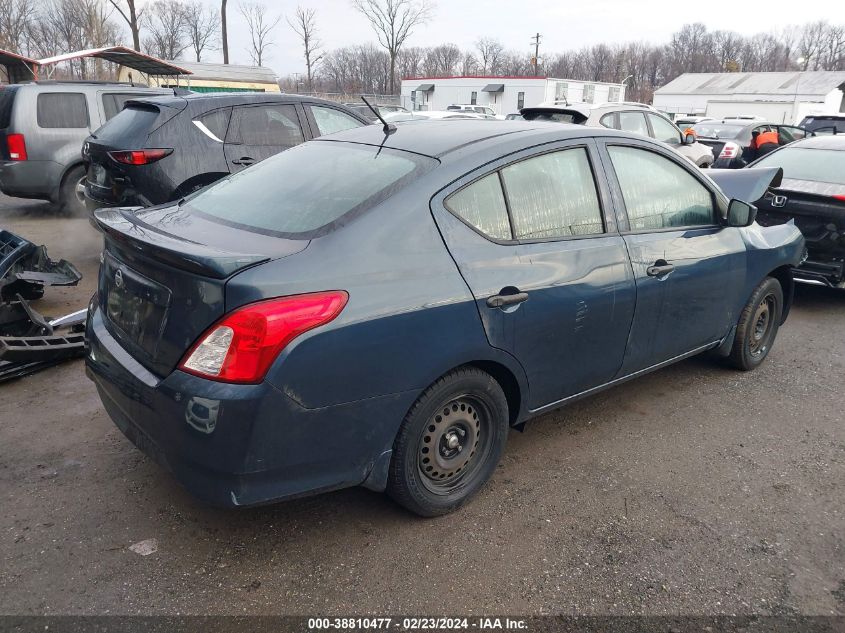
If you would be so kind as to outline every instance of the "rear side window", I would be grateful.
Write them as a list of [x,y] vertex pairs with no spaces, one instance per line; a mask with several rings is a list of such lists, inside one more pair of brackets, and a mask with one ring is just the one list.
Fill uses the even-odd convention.
[[98,139],[116,142],[121,145],[128,143],[125,147],[142,142],[154,126],[159,116],[159,111],[157,107],[149,105],[132,104],[122,110],[109,121],[95,132]]
[[621,189],[631,229],[642,230],[697,226],[709,226],[716,223],[712,195],[707,188],[683,168],[672,161],[654,152],[630,147],[612,146],[608,148]]
[[648,128],[646,124],[645,115],[641,112],[619,112],[619,129],[624,131],[642,135],[645,136],[649,136]]
[[614,129],[619,129],[617,117],[615,112],[605,114],[605,115],[601,117],[600,122],[601,125],[607,128]]
[[139,93],[105,93],[101,95],[103,104],[105,117],[107,121],[111,119],[119,113],[124,107],[127,101],[140,97]]
[[8,128],[11,124],[11,118],[17,86],[10,86],[6,87],[0,86],[0,129]]
[[602,233],[604,229],[595,183],[586,150],[581,147],[546,154],[518,162],[503,169],[502,175],[513,220],[515,237],[519,239],[537,239],[576,236]]
[[225,139],[231,116],[232,108],[224,108],[205,114],[195,121],[201,123],[204,128],[214,137],[214,140],[221,142]]
[[273,146],[287,148],[300,144],[304,139],[295,106],[291,105],[266,105],[264,106],[236,107],[233,112],[231,121],[226,137],[226,142],[254,146]]
[[508,240],[512,238],[505,200],[499,179],[498,171],[484,177],[453,194],[446,201],[446,206],[455,214],[484,234],[497,239]]
[[361,122],[345,113],[333,108],[318,106],[309,106],[318,127],[320,135],[326,135],[361,126]]
[[382,202],[437,164],[434,159],[392,149],[345,143],[316,141],[306,143],[275,155],[247,169],[225,178],[188,199],[189,210],[225,224],[269,234],[306,239],[327,233],[342,223]]
[[89,124],[89,114],[85,95],[80,93],[42,93],[37,96],[37,123],[40,128],[87,128]]

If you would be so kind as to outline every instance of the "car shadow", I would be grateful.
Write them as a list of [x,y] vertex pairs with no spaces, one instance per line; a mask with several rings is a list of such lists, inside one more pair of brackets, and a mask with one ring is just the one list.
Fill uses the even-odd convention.
[[794,305],[803,308],[828,308],[832,306],[845,306],[845,289],[831,288],[812,284],[796,283],[794,301]]

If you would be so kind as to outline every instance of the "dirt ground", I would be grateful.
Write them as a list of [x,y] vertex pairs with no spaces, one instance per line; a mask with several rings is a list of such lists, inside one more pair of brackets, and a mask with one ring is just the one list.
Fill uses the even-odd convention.
[[[259,509],[225,511],[202,506],[125,439],[106,416],[79,360],[0,387],[0,613],[11,614],[665,614],[845,614],[845,334],[845,293],[804,286],[765,366],[752,373],[739,373],[698,357],[540,418],[523,433],[512,432],[501,467],[481,495],[457,514],[427,521],[411,516],[380,494],[354,489]],[[36,307],[51,317],[84,307],[94,289],[101,241],[86,220],[63,218],[45,205],[0,198],[0,225],[48,247],[51,257],[72,260],[86,276],[77,289],[52,289]],[[143,557],[129,547],[155,538],[158,551]]]

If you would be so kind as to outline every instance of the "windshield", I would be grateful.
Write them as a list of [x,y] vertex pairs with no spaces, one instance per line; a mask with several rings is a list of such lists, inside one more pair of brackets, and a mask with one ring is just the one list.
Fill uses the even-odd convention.
[[328,141],[312,141],[287,150],[201,190],[186,201],[188,210],[231,226],[276,235],[306,239],[327,233],[340,224],[341,217],[348,219],[383,201],[437,164],[437,160],[405,152],[371,146]]
[[845,151],[841,151],[826,149],[815,149],[795,147],[788,147],[770,154],[755,163],[753,167],[782,167],[784,171],[784,177],[790,179],[841,184],[845,184]]
[[737,138],[746,125],[728,124],[717,122],[702,122],[694,125],[692,128],[698,136],[719,139],[732,139]]

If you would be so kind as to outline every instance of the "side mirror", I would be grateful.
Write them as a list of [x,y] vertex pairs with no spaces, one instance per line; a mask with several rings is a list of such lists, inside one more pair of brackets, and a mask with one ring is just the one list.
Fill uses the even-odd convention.
[[757,213],[757,208],[753,205],[737,199],[732,199],[729,204],[726,222],[727,226],[734,227],[745,227],[749,226],[755,221]]
[[684,135],[683,142],[684,145],[692,145],[696,143],[696,137],[693,133],[688,133]]

